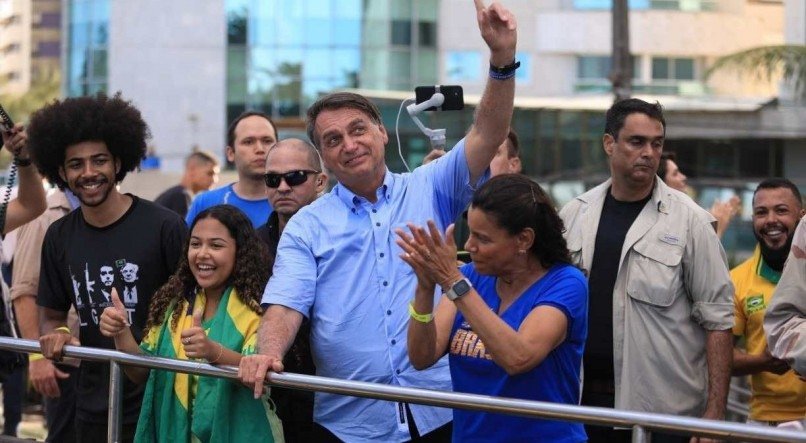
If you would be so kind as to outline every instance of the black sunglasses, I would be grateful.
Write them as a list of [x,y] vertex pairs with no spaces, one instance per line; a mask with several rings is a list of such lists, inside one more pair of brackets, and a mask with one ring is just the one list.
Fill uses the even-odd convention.
[[291,187],[306,183],[309,174],[318,174],[320,171],[306,170],[297,170],[295,171],[291,171],[284,173],[268,173],[264,174],[264,180],[267,187],[272,188],[278,188],[283,180]]

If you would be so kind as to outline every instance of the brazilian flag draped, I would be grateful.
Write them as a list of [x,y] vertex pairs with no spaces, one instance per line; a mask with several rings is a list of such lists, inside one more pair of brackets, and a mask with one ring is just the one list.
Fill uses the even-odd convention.
[[[135,438],[135,442],[220,442],[283,443],[282,425],[269,404],[267,395],[258,400],[253,399],[252,391],[239,383],[231,380],[152,369],[146,387]],[[229,288],[224,292],[215,316],[201,324],[210,339],[222,344],[225,348],[246,354],[253,354],[260,316],[239,300],[233,289]],[[181,331],[192,324],[192,312],[188,312],[188,301],[182,301],[179,306],[181,310],[176,329],[171,328],[171,318],[176,307],[169,308],[161,327],[151,329],[141,343],[141,347],[145,353],[162,357],[188,359],[180,340]],[[202,310],[207,299],[200,291],[195,297],[194,307]]]

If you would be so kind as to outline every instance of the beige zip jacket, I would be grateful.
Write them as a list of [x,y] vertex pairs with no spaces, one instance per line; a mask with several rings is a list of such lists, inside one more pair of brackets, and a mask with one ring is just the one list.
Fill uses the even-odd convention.
[[[628,231],[622,248],[619,269],[613,293],[615,408],[622,409],[694,416],[701,416],[705,409],[708,392],[708,375],[706,357],[706,331],[711,330],[725,330],[733,327],[733,289],[725,254],[713,227],[714,218],[684,194],[670,188],[660,180],[656,180],[651,198]],[[586,272],[590,272],[598,226],[605,197],[611,185],[610,180],[571,200],[559,213],[566,226],[566,238],[573,262]]]
[[765,315],[764,326],[768,342],[768,348],[773,356],[787,361],[794,370],[802,377],[806,378],[806,223],[802,219],[794,234],[791,250],[782,274]]

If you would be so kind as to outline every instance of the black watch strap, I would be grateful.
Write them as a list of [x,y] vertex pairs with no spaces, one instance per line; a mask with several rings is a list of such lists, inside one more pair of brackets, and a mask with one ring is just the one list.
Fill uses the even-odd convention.
[[494,73],[504,75],[509,74],[519,68],[521,64],[519,61],[513,60],[514,61],[510,64],[502,67],[494,66],[491,62],[490,67],[490,71]]

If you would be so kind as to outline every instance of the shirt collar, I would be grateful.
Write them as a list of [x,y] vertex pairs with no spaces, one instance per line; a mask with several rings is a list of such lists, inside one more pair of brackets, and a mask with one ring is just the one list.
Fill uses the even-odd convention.
[[48,205],[48,209],[63,209],[67,211],[70,211],[80,206],[80,203],[78,199],[72,192],[67,189],[63,190],[55,189],[50,194],[49,192],[47,199]]
[[[340,182],[338,182],[333,190],[338,197],[349,208],[356,208],[361,206],[362,197],[358,196]],[[376,190],[376,194],[378,202],[391,200],[392,193],[394,192],[395,176],[387,168],[382,185]]]
[[773,284],[777,285],[781,277],[782,273],[773,269],[767,265],[763,258],[760,251],[760,246],[757,245],[754,252],[754,256],[758,258],[758,263],[756,269],[757,275],[767,280]]

